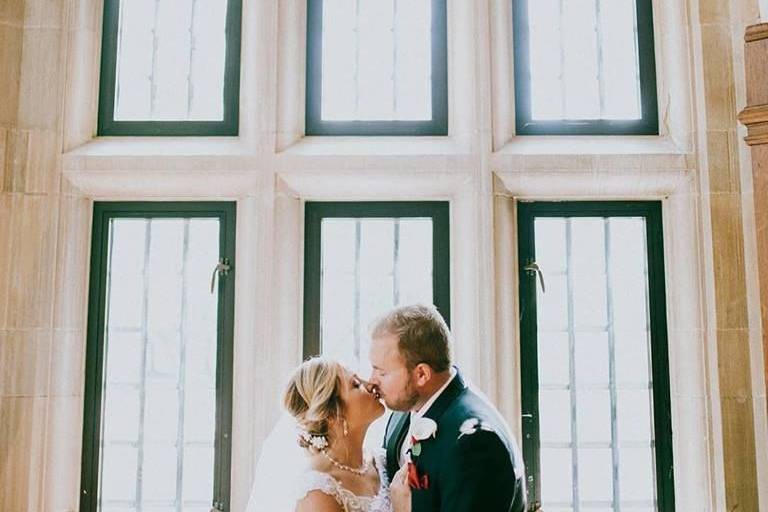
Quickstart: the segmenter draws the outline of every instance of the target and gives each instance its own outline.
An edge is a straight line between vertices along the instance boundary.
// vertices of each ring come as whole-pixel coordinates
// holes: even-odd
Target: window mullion
[[[150,81],[150,119],[154,118],[157,107],[157,92],[158,86],[157,82],[158,66],[159,38],[159,20],[160,0],[156,0],[155,4],[154,17],[152,31],[153,40],[151,72],[149,79]]]
[[[578,419],[576,373],[575,340],[574,284],[574,277],[572,265],[572,236],[571,221],[569,218],[566,222],[566,269],[567,291],[568,338],[569,356],[569,375],[571,434],[572,473],[572,490],[573,510],[576,512],[580,511],[579,494],[578,434]]]
[[[181,301],[179,331],[179,369],[177,379],[178,400],[177,425],[177,437],[176,441],[177,455],[176,502],[176,508],[178,512],[183,512],[183,488],[185,441],[185,426],[186,372],[186,336],[185,321],[187,313],[187,297],[189,250],[189,233],[190,223],[189,219],[185,219],[184,224],[182,258],[181,275]]]
[[[355,59],[353,84],[354,90],[354,110],[356,117],[359,113],[360,107],[360,93],[359,95],[360,87],[359,81],[360,59],[360,0],[356,0],[355,7]]]
[[[196,8],[197,0],[191,0],[191,10],[189,32],[190,41],[189,58],[189,63],[187,79],[187,117],[191,114],[194,98],[194,82],[193,78],[194,62],[196,51],[196,37],[194,29]]]
[[[149,335],[148,328],[149,300],[150,254],[152,235],[152,220],[146,222],[145,227],[143,274],[142,315],[142,352],[139,376],[140,381],[139,388],[139,419],[137,449],[136,507],[137,512],[141,512],[143,508],[142,492],[144,453],[144,431],[146,408],[146,379],[149,348],[148,343]]]
[[[603,34],[601,18],[601,12],[602,0],[595,0],[595,31],[597,54],[597,63],[599,94],[599,101],[600,117],[604,116],[605,112],[605,92],[606,86],[605,82],[603,42]]]
[[[566,102],[566,88],[565,65],[565,61],[566,59],[565,54],[564,25],[564,4],[565,0],[559,0],[558,8],[559,38],[560,62],[559,76],[561,111],[565,114],[567,105]]]
[[[398,0],[393,0],[393,19],[392,23],[393,43],[393,64],[392,79],[393,101],[393,111],[397,117],[398,109],[398,98],[397,94],[398,76],[397,70],[398,62],[397,56],[398,54],[399,37],[398,24]]]
[[[613,279],[611,268],[611,246],[612,242],[610,220],[605,217],[604,222],[604,233],[606,288],[606,305],[608,329],[608,354],[610,398],[611,432],[611,448],[613,483],[612,487],[613,493],[613,510],[617,512],[621,511],[619,470],[619,447],[617,409],[618,400],[616,366],[616,338],[614,320],[613,300],[611,295]]]

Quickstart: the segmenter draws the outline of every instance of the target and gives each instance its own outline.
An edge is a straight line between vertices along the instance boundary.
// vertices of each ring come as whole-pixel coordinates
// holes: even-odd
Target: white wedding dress
[[[374,496],[358,496],[343,487],[340,481],[328,474],[308,469],[302,476],[297,489],[299,500],[312,491],[318,490],[334,498],[341,507],[344,512],[393,512],[389,489],[389,483],[386,472],[385,454],[382,450],[374,456],[374,463],[379,475],[380,483],[378,493]]]
[[[347,489],[335,478],[328,474],[310,469],[306,451],[298,446],[295,421],[285,414],[264,442],[255,471],[253,489],[245,512],[294,512],[298,502],[310,492],[317,490],[333,497],[339,504],[343,512],[393,512],[385,461],[385,452],[378,448],[372,457],[379,475],[380,483],[376,496],[358,496]]]

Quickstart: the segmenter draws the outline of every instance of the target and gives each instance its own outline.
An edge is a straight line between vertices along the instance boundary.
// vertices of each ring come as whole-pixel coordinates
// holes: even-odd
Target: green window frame
[[[432,119],[420,121],[394,120],[372,121],[363,120],[333,121],[322,119],[322,68],[323,0],[307,0],[306,105],[305,119],[306,135],[339,136],[443,136],[448,134],[447,9],[447,0],[431,0],[432,17],[431,24],[431,97]]]
[[[657,90],[652,0],[636,0],[637,45],[640,88],[641,118],[636,120],[608,119],[546,120],[532,119],[531,50],[531,43],[529,21],[529,3],[537,0],[511,0],[513,11],[513,42],[516,122],[516,134],[521,135],[659,135]],[[566,0],[559,0],[563,4]]]
[[[117,68],[117,58],[121,0],[104,0],[101,57],[101,70],[99,88],[99,104],[97,134],[101,136],[233,136],[238,134],[239,126],[239,94],[242,0],[227,0],[227,7],[225,32],[226,48],[224,57],[223,116],[222,121],[161,121],[147,120],[123,121],[115,119],[115,107]]]
[[[321,354],[321,280],[322,220],[328,218],[432,218],[432,283],[433,303],[450,326],[450,251],[449,202],[425,201],[423,202],[306,202],[305,207],[304,278],[304,295],[303,350],[305,358]]]
[[[536,261],[534,223],[537,218],[556,217],[576,218],[581,217],[642,217],[645,221],[648,292],[648,314],[650,342],[650,360],[652,383],[652,403],[655,468],[656,502],[658,511],[671,512],[675,509],[670,388],[662,220],[662,207],[659,201],[586,201],[582,202],[522,202],[518,204],[518,243],[520,318],[520,339],[523,453],[528,479],[527,492],[532,508],[541,503],[540,422],[537,316],[537,288],[539,284],[537,273],[530,265]]]
[[[214,218],[219,219],[219,261],[229,265],[227,273],[218,272],[218,285],[215,413],[216,419],[214,444],[213,509],[226,512],[230,506],[230,486],[233,366],[235,239],[236,205],[231,202],[94,202],[93,213],[88,309],[84,401],[84,419],[82,436],[80,512],[95,512],[99,510],[100,469],[101,452],[100,447],[103,407],[102,392],[105,382],[105,332],[107,311],[109,240],[110,222],[115,219]]]

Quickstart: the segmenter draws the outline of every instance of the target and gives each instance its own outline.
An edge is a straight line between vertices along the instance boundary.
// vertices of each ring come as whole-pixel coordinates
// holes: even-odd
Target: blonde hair
[[[386,335],[397,335],[399,352],[404,359],[407,367],[410,371],[421,363],[426,363],[436,372],[448,371],[452,363],[452,341],[450,331],[444,319],[433,305],[415,304],[396,308],[385,315],[376,322],[372,329],[372,338],[376,338]]]
[[[320,357],[315,357],[306,361],[299,366],[289,381],[283,399],[283,404],[285,408],[297,421],[299,428],[311,436],[325,436],[329,445],[333,442],[331,428],[333,422],[343,417],[344,408],[341,395],[342,383],[345,376],[345,369],[340,363]],[[310,443],[306,439],[299,436],[299,444],[305,448],[310,448]]]

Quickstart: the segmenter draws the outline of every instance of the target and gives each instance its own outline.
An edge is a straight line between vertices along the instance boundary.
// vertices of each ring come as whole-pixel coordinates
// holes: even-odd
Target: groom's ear
[[[431,380],[433,372],[432,368],[428,364],[424,363],[419,363],[413,370],[416,383],[419,386],[423,386]]]

